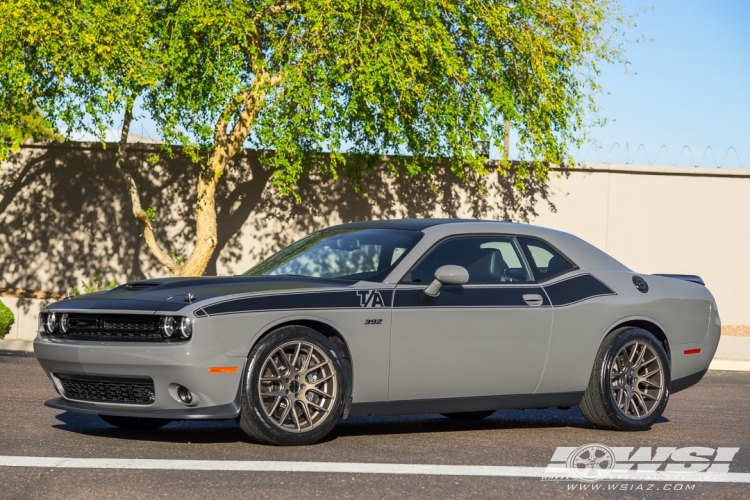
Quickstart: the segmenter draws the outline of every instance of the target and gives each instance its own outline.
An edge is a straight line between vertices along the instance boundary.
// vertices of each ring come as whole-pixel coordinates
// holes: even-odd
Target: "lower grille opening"
[[[137,378],[102,377],[71,374],[55,374],[62,385],[64,396],[69,399],[85,401],[148,405],[155,401],[155,392],[153,380],[147,377]]]

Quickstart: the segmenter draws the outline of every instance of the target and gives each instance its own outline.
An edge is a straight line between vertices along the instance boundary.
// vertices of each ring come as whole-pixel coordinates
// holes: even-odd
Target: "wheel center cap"
[[[294,380],[289,384],[289,388],[291,392],[296,392],[299,390],[299,386],[300,386],[299,382],[295,380]]]

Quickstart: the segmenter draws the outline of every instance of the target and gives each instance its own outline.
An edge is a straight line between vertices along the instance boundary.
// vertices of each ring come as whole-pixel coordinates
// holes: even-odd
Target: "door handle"
[[[538,294],[524,294],[522,297],[525,302],[530,306],[535,307],[543,305],[543,297]]]

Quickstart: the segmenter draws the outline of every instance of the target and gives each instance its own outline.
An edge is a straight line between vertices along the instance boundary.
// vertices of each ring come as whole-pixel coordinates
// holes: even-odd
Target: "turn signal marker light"
[[[220,366],[218,367],[209,367],[209,373],[213,374],[226,373],[235,373],[239,370],[237,366]]]
[[[684,355],[688,355],[699,354],[701,353],[701,348],[696,348],[692,349],[688,349],[684,350]]]

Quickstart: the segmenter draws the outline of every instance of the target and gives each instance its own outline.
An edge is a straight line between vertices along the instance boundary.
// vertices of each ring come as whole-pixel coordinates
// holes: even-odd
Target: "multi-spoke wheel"
[[[650,427],[662,414],[668,401],[670,378],[668,358],[663,345],[650,332],[637,328],[627,327],[615,331],[608,335],[599,350],[590,382],[579,408],[585,417],[593,424],[599,427],[622,430],[638,430]]]
[[[318,331],[302,326],[291,326],[282,328],[272,333],[256,346],[251,353],[245,374],[240,425],[254,439],[271,444],[291,445],[310,444],[324,437],[333,427],[341,414],[348,391],[349,381],[344,361],[338,348]]]
[[[634,340],[623,346],[615,356],[610,372],[611,394],[617,408],[623,415],[629,418],[639,420],[647,418],[657,408],[664,390],[664,370],[659,357],[651,346],[643,341]]]

